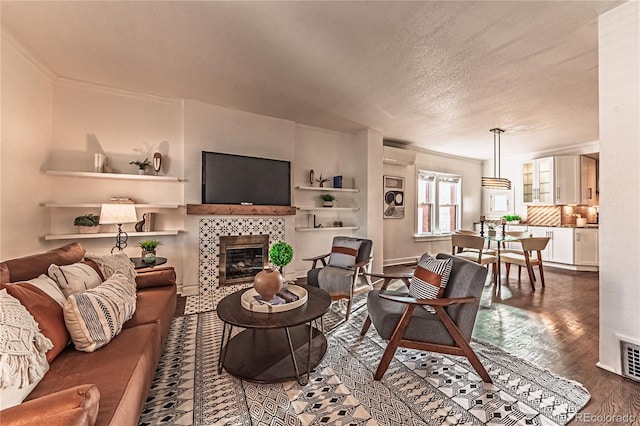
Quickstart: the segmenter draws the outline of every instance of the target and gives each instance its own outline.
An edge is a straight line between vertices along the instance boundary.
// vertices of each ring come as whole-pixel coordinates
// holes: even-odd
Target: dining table
[[[496,277],[494,293],[499,296],[501,293],[501,286],[502,282],[501,273],[501,254],[503,247],[502,247],[504,243],[517,242],[522,238],[513,236],[505,235],[496,233],[495,235],[484,235],[485,240],[489,242],[489,244],[492,242],[496,242],[497,247],[496,254],[497,260],[496,269]]]

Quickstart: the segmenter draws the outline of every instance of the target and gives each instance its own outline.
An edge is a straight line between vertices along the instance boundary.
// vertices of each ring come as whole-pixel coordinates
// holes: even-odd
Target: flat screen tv
[[[237,155],[202,151],[202,204],[238,204],[249,203],[255,205],[268,205],[291,206],[290,161],[285,161]]]

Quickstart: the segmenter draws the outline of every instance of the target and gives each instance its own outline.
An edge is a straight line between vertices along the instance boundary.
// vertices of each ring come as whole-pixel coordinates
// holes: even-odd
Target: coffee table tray
[[[299,286],[290,284],[287,287],[289,291],[299,296],[299,300],[293,302],[277,305],[271,305],[267,303],[256,300],[254,296],[258,295],[255,289],[251,288],[244,292],[241,297],[241,304],[243,308],[253,312],[268,313],[274,313],[287,311],[298,308],[306,303],[308,298],[307,290]]]

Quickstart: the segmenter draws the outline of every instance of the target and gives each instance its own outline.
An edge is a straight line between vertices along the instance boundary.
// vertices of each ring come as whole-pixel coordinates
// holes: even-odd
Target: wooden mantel
[[[296,215],[296,206],[290,206],[256,205],[203,204],[187,204],[186,213],[189,215],[235,215],[252,216],[256,215],[269,216],[275,216]]]

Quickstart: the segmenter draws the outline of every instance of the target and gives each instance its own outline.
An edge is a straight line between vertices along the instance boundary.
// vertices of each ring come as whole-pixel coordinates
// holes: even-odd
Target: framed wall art
[[[383,203],[383,218],[401,219],[405,217],[405,195],[404,191],[405,177],[383,176],[383,194],[384,198]]]

